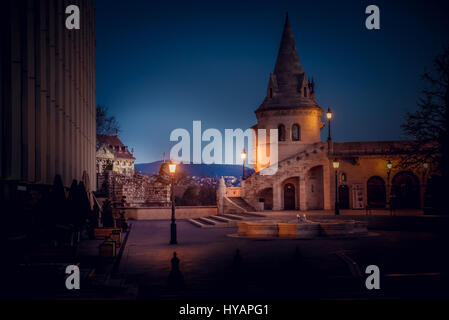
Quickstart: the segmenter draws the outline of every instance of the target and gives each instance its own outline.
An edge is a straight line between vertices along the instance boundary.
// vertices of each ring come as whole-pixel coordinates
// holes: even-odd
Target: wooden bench
[[[106,237],[104,238],[110,237],[113,233],[115,231],[121,232],[119,228],[95,228],[94,231],[94,236],[97,237]]]

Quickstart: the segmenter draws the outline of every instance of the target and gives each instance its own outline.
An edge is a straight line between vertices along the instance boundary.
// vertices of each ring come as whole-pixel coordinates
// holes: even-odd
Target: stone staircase
[[[262,214],[256,213],[254,208],[247,203],[244,199],[239,197],[235,198],[227,198],[233,205],[234,210],[228,210],[231,212],[224,214],[216,215],[191,219],[188,220],[189,222],[198,227],[205,228],[216,228],[237,227],[237,222],[245,220],[251,220],[266,217]]]
[[[245,210],[245,212],[253,212],[257,211],[242,198],[240,197],[234,197],[232,198],[228,198],[229,200],[238,206]]]

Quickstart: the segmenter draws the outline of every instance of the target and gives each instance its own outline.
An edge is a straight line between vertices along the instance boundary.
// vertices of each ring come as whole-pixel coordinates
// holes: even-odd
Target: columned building
[[[242,198],[253,207],[262,210],[310,210],[333,209],[336,202],[336,187],[338,190],[338,202],[341,209],[362,209],[368,207],[387,208],[392,198],[397,208],[423,208],[429,165],[424,163],[422,167],[408,170],[400,169],[397,165],[401,153],[407,145],[407,141],[387,142],[347,142],[321,141],[321,131],[326,124],[323,109],[317,104],[314,80],[307,77],[299,57],[291,26],[287,17],[274,70],[270,76],[265,99],[256,111],[257,123],[253,128],[257,134],[257,129],[278,130],[278,171],[273,175],[260,174],[264,167],[261,163],[260,153],[267,150],[257,150],[259,140],[254,143],[256,159],[255,174],[242,182]],[[269,138],[259,145],[267,145],[270,152]],[[334,169],[334,160],[339,165],[338,169]]]
[[[32,0],[6,0],[2,5],[0,22],[1,26],[0,74],[1,90],[0,94],[1,112],[0,130],[1,136],[0,179],[5,182],[48,185],[52,183],[56,174],[60,174],[66,186],[70,186],[73,179],[81,180],[87,174],[90,178],[90,191],[95,189],[96,118],[95,69],[95,15],[93,0],[48,0],[44,1]],[[65,8],[70,5],[77,5],[80,10],[80,29],[67,30]]]

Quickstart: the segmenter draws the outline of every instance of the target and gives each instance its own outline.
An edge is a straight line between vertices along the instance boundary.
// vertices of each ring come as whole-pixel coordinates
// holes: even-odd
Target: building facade
[[[124,145],[118,136],[97,135],[96,167],[97,174],[101,174],[107,170],[124,175],[129,176],[134,176],[134,165],[135,159],[132,152],[129,151],[128,146]]]
[[[406,146],[408,142],[357,142],[339,143],[332,140],[321,141],[321,131],[326,125],[322,108],[317,104],[314,80],[308,79],[300,61],[291,27],[287,17],[274,70],[270,77],[265,99],[256,111],[257,123],[252,129],[278,129],[278,171],[273,175],[263,175],[259,172],[265,167],[260,164],[259,158],[261,150],[256,150],[256,173],[242,183],[241,197],[253,207],[262,210],[317,210],[334,208],[337,198],[340,209],[360,209],[368,207],[384,208],[394,201],[396,208],[419,208],[423,207],[428,166],[423,164],[423,169],[407,170],[400,169],[397,165],[400,155],[397,151]],[[334,169],[334,162],[338,163],[338,169]],[[257,140],[252,146],[258,146]]]
[[[71,1],[49,0],[44,1],[30,0],[6,0],[2,5],[0,24],[1,47],[0,51],[1,113],[0,127],[1,137],[0,179],[5,182],[46,185],[52,184],[56,174],[60,175],[65,185],[69,187],[73,179],[80,180],[88,176],[90,191],[95,189],[96,114],[95,109],[96,102],[95,85],[96,81],[95,66],[95,15],[93,0],[75,0]],[[66,7],[70,5],[77,5],[80,10],[80,29],[66,29]]]

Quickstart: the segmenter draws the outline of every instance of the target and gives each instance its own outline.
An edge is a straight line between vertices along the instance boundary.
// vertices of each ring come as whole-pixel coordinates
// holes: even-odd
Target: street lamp
[[[390,180],[390,176],[393,164],[392,166],[392,164],[390,160],[388,160],[386,167],[387,165],[387,185],[389,184]]]
[[[171,231],[170,244],[173,245],[177,244],[177,234],[175,216],[175,209],[174,188],[174,179],[177,165],[175,163],[171,162],[168,164],[171,178],[171,205],[172,209],[171,224]]]
[[[333,115],[333,114],[330,109],[329,107],[328,110],[326,114],[326,116],[328,120],[328,139],[330,142],[331,138],[331,122]]]
[[[424,209],[427,205],[426,200],[427,188],[427,176],[429,168],[429,164],[426,162],[424,162],[423,165],[422,178],[421,197],[421,204]]]
[[[247,153],[246,153],[245,149],[244,149],[241,154],[241,158],[243,163],[243,169],[242,178],[242,182],[245,178],[245,161],[247,157]]]
[[[424,164],[423,162],[423,174],[422,181],[423,185],[426,185],[426,175],[428,171],[429,167],[429,165],[426,161]]]
[[[387,198],[387,203],[391,210],[390,195],[390,179],[391,171],[393,166],[390,160],[389,159],[386,165],[387,169],[387,194],[388,200]]]
[[[339,215],[339,211],[338,194],[338,169],[340,165],[339,161],[336,158],[333,162],[333,167],[335,170],[335,215]]]

